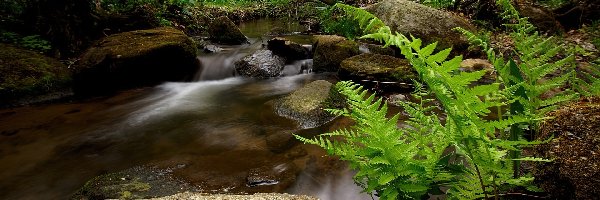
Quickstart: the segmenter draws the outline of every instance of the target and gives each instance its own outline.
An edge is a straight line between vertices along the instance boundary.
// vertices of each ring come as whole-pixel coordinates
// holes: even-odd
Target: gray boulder
[[[173,28],[164,27],[153,29],[132,31],[109,36],[99,41],[82,54],[79,61],[74,67],[74,75],[73,82],[75,95],[91,95],[108,93],[123,89],[155,85],[167,81],[186,81],[191,80],[198,69],[199,62],[196,58],[196,43],[181,31]]]
[[[329,108],[339,107],[343,105],[342,101],[343,101],[337,92],[333,90],[331,83],[323,80],[318,80],[310,83],[288,95],[275,101],[275,107],[276,113],[281,116],[291,119],[297,122],[301,128],[307,129],[308,128],[312,128],[320,126],[334,119],[336,117],[322,109]]]
[[[235,69],[238,74],[246,77],[263,78],[276,77],[280,76],[282,71],[285,66],[285,59],[279,56],[273,54],[273,52],[269,50],[259,50],[254,53],[250,55],[243,57],[242,59],[235,62]]]
[[[247,39],[236,25],[226,16],[222,16],[215,19],[209,24],[208,28],[208,32],[212,41],[220,44],[237,45],[247,43],[248,41]]]
[[[438,48],[447,48],[452,47],[461,50],[466,49],[469,45],[467,39],[460,33],[451,29],[457,27],[461,27],[475,32],[475,27],[466,20],[452,13],[436,9],[407,0],[384,0],[380,2],[367,7],[366,10],[375,15],[391,28],[393,32],[398,32],[407,35],[412,35],[423,40],[425,44],[438,41]]]
[[[313,71],[318,72],[337,72],[339,68],[341,62],[345,59],[359,54],[359,46],[356,42],[348,40],[343,37],[332,35],[319,35],[314,37],[316,42],[313,45],[314,54],[313,57]]]

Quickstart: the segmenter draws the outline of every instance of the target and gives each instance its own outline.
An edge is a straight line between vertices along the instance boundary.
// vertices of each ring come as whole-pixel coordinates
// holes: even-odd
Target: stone
[[[538,139],[545,140],[549,138],[553,138],[551,141],[535,146],[533,151],[535,156],[554,160],[551,162],[535,162],[532,169],[536,184],[550,194],[552,199],[596,199],[600,194],[600,98],[596,98],[586,99],[563,107],[548,114],[549,118],[540,125]]]
[[[365,53],[348,58],[341,62],[341,66],[338,73],[342,80],[367,80],[381,82],[389,82],[412,83],[412,80],[419,78],[416,72],[407,60],[385,55]]]
[[[318,80],[310,83],[286,96],[276,100],[275,105],[275,112],[279,115],[293,120],[297,122],[301,128],[306,129],[320,126],[334,119],[335,116],[323,110],[325,108],[334,108],[343,106],[342,100],[343,101],[339,94],[332,89],[332,84],[323,80]]]
[[[227,16],[222,16],[215,19],[209,24],[208,28],[208,32],[212,41],[221,44],[234,45],[238,45],[243,44],[248,42],[247,38],[233,22]]]
[[[152,198],[152,200],[180,200],[184,199],[197,200],[317,200],[319,199],[314,197],[303,195],[294,195],[282,193],[257,193],[249,195],[240,195],[218,194],[195,193],[189,192],[185,192],[169,196],[156,198]]]
[[[273,52],[269,50],[259,50],[254,53],[250,55],[246,56],[239,60],[235,62],[235,69],[238,74],[245,77],[264,78],[276,77],[280,76],[285,66],[285,59],[277,55],[273,54]]]
[[[347,40],[343,37],[332,35],[317,35],[319,36],[314,36],[316,41],[313,45],[313,71],[318,72],[337,72],[339,68],[341,62],[345,59],[359,54],[359,45],[353,41]]]
[[[384,0],[365,8],[365,9],[376,16],[391,28],[392,32],[398,32],[408,36],[412,35],[423,40],[423,45],[438,41],[438,49],[443,49],[451,47],[456,50],[466,50],[469,45],[468,39],[460,33],[451,29],[457,27],[461,27],[474,32],[477,29],[465,19],[449,12],[432,8],[418,3],[406,0]]]
[[[269,135],[265,138],[268,147],[272,152],[279,153],[283,152],[288,149],[293,145],[296,140],[293,135],[293,131],[280,131]]]
[[[527,17],[529,22],[531,23],[539,30],[546,33],[551,33],[555,34],[564,32],[564,29],[558,20],[556,20],[552,11],[546,9],[542,7],[536,6],[529,2],[521,1],[516,1],[518,2],[515,6],[519,13],[523,17]]]
[[[0,43],[0,107],[13,104],[20,104],[33,98],[37,99],[53,93],[69,90],[71,82],[71,71],[66,66],[56,59],[48,57],[36,52],[19,48],[12,45]]]
[[[371,44],[367,43],[363,43],[359,46],[361,54],[362,53],[367,53],[378,54],[382,55],[395,56],[396,52],[392,47],[385,47],[385,49],[383,45]]]
[[[195,42],[181,31],[173,28],[165,27],[153,29],[132,31],[109,36],[99,41],[83,53],[74,68],[74,94],[83,96],[105,94],[120,90],[146,86],[152,86],[167,81],[188,81],[193,78],[199,67],[199,63],[196,57],[196,47]]]
[[[496,82],[497,76],[495,72],[494,66],[487,60],[483,59],[466,59],[461,62],[459,70],[466,72],[471,72],[481,70],[486,70],[486,72],[482,78],[477,81],[476,80],[476,84],[490,84]]]
[[[133,199],[158,197],[171,195],[186,191],[193,190],[193,187],[186,183],[172,177],[170,169],[160,169],[153,167],[139,166],[117,172],[101,175],[94,178],[89,181],[73,195],[71,199]]]
[[[284,57],[289,61],[306,59],[310,58],[310,51],[306,48],[299,44],[280,37],[275,37],[267,42],[267,48],[277,55]]]
[[[203,51],[206,53],[214,53],[221,52],[223,49],[220,47],[215,45],[209,44],[210,45],[206,45],[203,47]]]
[[[246,183],[248,187],[254,187],[274,185],[281,184],[289,185],[295,181],[296,175],[298,171],[298,167],[292,162],[282,163],[275,165],[271,165],[263,166],[258,168],[250,169],[246,178]]]

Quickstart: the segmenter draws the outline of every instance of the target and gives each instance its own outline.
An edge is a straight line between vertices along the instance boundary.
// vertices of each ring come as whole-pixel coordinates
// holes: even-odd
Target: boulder
[[[494,67],[488,60],[482,59],[466,59],[461,62],[459,70],[466,72],[470,72],[482,70],[486,70],[486,72],[482,78],[475,82],[478,84],[490,84],[496,82],[497,75],[496,75]]]
[[[383,55],[394,56],[396,55],[396,50],[395,50],[391,47],[385,47],[385,49],[383,45],[365,43],[361,43],[359,47],[361,53],[370,53]]]
[[[278,115],[291,119],[297,122],[301,128],[307,129],[320,126],[334,119],[336,117],[322,109],[340,107],[343,105],[343,100],[337,92],[332,88],[332,84],[323,80],[318,80],[310,83],[288,95],[275,101],[275,110]]]
[[[475,32],[476,28],[466,20],[452,13],[436,9],[414,2],[406,0],[384,0],[380,2],[367,7],[366,10],[375,15],[391,28],[393,32],[398,32],[407,35],[412,35],[423,40],[425,44],[432,43],[437,41],[439,50],[451,47],[458,50],[464,50],[468,48],[469,44],[466,38],[460,33],[451,29],[457,27],[461,27]]]
[[[248,42],[247,38],[243,34],[240,30],[227,16],[222,16],[215,19],[209,24],[208,28],[208,32],[212,41],[220,44],[235,45],[243,44]]]
[[[566,106],[548,114],[550,118],[541,124],[539,131],[538,139],[544,140],[549,138],[553,138],[550,142],[541,144],[534,147],[535,156],[554,160],[553,162],[541,163],[534,163],[533,174],[538,185],[547,192],[552,195],[552,199],[596,199],[600,194],[600,98],[593,98]]]
[[[338,73],[342,80],[367,80],[381,82],[389,82],[412,83],[412,79],[417,79],[418,76],[416,72],[407,60],[385,55],[365,53],[345,59],[342,63]]]
[[[343,37],[332,35],[319,35],[314,37],[316,42],[313,45],[313,71],[318,72],[337,72],[339,68],[341,62],[345,59],[359,54],[359,45],[353,41],[347,40]]]
[[[238,74],[246,77],[263,78],[276,77],[280,76],[283,69],[285,65],[285,59],[279,56],[273,54],[273,52],[269,50],[259,50],[254,53],[250,55],[243,57],[242,59],[235,62],[235,69]]]
[[[144,86],[151,86],[167,81],[188,81],[192,79],[198,69],[199,64],[196,58],[196,49],[195,42],[178,29],[164,27],[154,29],[133,31],[112,35],[102,39],[83,53],[74,69],[74,92],[78,95],[91,95],[104,94],[123,89],[127,89]]]
[[[284,57],[289,61],[293,60],[297,60],[306,59],[310,57],[310,53],[308,49],[299,44],[280,37],[275,37],[267,42],[267,48],[277,55]]]
[[[542,7],[536,6],[529,2],[521,1],[517,1],[516,9],[518,10],[519,14],[523,17],[527,17],[529,22],[533,24],[537,29],[547,33],[552,33],[554,34],[564,32],[564,30],[562,26],[558,20],[556,20],[552,12],[552,11],[546,9]]]
[[[71,73],[67,66],[57,60],[33,51],[18,48],[14,46],[0,43],[0,107],[13,104],[19,104],[30,100],[35,101],[39,98],[46,98],[41,96],[51,95],[54,93],[66,90],[70,87]]]
[[[87,182],[84,186],[75,193],[71,199],[133,199],[158,197],[171,195],[195,189],[186,183],[173,178],[169,169],[160,169],[153,167],[139,166],[114,173],[105,174],[96,177]]]

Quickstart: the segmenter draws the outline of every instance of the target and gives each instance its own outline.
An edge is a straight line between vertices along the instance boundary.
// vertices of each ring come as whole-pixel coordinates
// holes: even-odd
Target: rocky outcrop
[[[313,71],[318,72],[337,72],[339,68],[341,62],[345,59],[359,54],[359,47],[357,43],[353,41],[347,40],[343,37],[332,35],[319,35],[314,37],[316,42],[313,45]]]
[[[275,37],[267,42],[267,48],[272,51],[276,54],[286,58],[288,61],[306,59],[310,57],[310,53],[308,49],[299,44],[280,37]]]
[[[547,33],[552,33],[554,34],[564,32],[564,30],[559,21],[556,20],[551,11],[544,8],[536,6],[529,2],[521,1],[517,1],[516,9],[518,10],[519,14],[523,17],[527,17],[529,22],[533,24],[537,29]]]
[[[343,101],[337,92],[334,91],[331,83],[323,80],[318,80],[310,83],[288,95],[275,101],[275,110],[278,115],[291,119],[297,122],[301,128],[307,129],[308,128],[312,128],[320,126],[334,119],[335,116],[323,110],[325,108],[341,107]]]
[[[285,65],[285,59],[279,56],[273,54],[273,52],[269,50],[259,50],[254,53],[243,58],[235,62],[235,69],[238,74],[246,77],[263,78],[276,77],[280,76],[283,69]]]
[[[346,80],[366,80],[382,82],[387,82],[412,83],[412,80],[418,77],[416,72],[407,60],[385,55],[365,53],[363,54],[351,57],[342,61],[341,66],[338,73],[341,79]]]
[[[367,7],[366,10],[370,12],[376,16],[392,29],[392,32],[398,32],[407,35],[412,35],[423,40],[425,44],[438,41],[438,47],[443,49],[451,47],[458,50],[465,50],[469,45],[467,39],[460,33],[451,29],[457,27],[461,27],[473,31],[477,29],[466,20],[449,12],[444,11],[432,8],[407,0],[384,0],[380,2]]]
[[[89,181],[79,190],[75,194],[72,199],[120,199],[133,199],[158,197],[171,195],[186,191],[193,190],[192,186],[175,179],[171,175],[171,170],[159,169],[157,168],[141,166],[132,168],[118,172],[98,176]]]
[[[258,193],[250,195],[236,195],[216,194],[194,193],[187,192],[183,193],[179,193],[175,195],[157,198],[153,198],[152,200],[179,200],[183,199],[204,200],[263,200],[318,200],[317,198],[304,195],[296,195],[276,193]]]
[[[544,121],[540,127],[538,139],[544,140],[552,137],[553,138],[550,142],[541,144],[533,148],[536,156],[549,159],[553,159],[553,162],[543,163],[535,163],[533,173],[537,184],[544,190],[552,195],[552,199],[596,199],[600,194],[600,98],[595,98],[566,106],[549,114],[550,119]]]
[[[210,38],[213,42],[221,44],[236,45],[247,43],[248,41],[247,39],[236,25],[226,16],[222,16],[215,19],[210,23],[208,27],[208,31]]]
[[[84,52],[75,67],[74,84],[74,92],[79,95],[89,95],[104,94],[123,89],[155,85],[165,81],[182,81],[191,80],[198,69],[198,62],[196,58],[196,47],[194,41],[177,29],[167,27],[127,32],[109,36],[101,40]]]
[[[37,101],[37,99],[42,100],[47,97],[40,97],[65,90],[69,89],[71,78],[71,74],[67,66],[55,59],[43,55],[33,51],[21,49],[11,45],[0,43],[0,104],[0,108],[7,105],[25,103],[21,101]]]

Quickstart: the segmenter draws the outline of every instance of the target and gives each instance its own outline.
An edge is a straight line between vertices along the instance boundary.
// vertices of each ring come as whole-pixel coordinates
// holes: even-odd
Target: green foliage
[[[576,79],[575,89],[584,96],[588,97],[593,96],[600,96],[600,64],[596,63],[591,63],[591,65],[589,69],[589,72],[581,72],[583,76],[584,77]],[[596,62],[600,62],[600,58],[599,60]]]
[[[447,8],[451,7],[455,5],[455,0],[423,0],[418,2],[420,3],[426,5],[430,7],[437,8]]]
[[[524,114],[531,115],[532,117],[541,118],[548,112],[555,109],[561,103],[577,98],[578,95],[568,90],[556,93],[545,99],[544,95],[564,86],[570,79],[574,78],[574,56],[571,54],[563,58],[558,57],[559,53],[565,48],[556,44],[553,37],[544,37],[537,32],[532,24],[527,21],[527,18],[522,18],[508,0],[498,0],[498,5],[504,9],[503,18],[511,23],[505,25],[512,30],[510,36],[515,45],[515,54],[516,60],[506,59],[496,53],[481,36],[476,35],[466,30],[458,28],[458,30],[464,33],[473,44],[480,45],[486,53],[488,58],[494,66],[498,74],[500,79],[505,85],[509,85],[519,79],[523,79],[522,86],[525,90],[526,96],[517,100],[524,106]],[[517,67],[518,73],[511,73],[511,64]],[[557,76],[552,74],[559,71],[563,72]]]
[[[335,5],[330,7],[321,14],[321,21],[325,32],[335,34],[339,34],[351,39],[373,32],[386,25],[383,22],[372,14],[364,10],[340,3],[336,3]]]
[[[510,140],[498,134],[524,123],[530,123],[534,118],[523,110],[494,120],[485,118],[493,111],[521,101],[525,92],[527,82],[532,76],[527,76],[521,81],[514,77],[517,64],[511,61],[505,64],[503,60],[494,60],[503,66],[509,65],[503,73],[513,76],[512,82],[501,87],[500,83],[472,86],[486,71],[463,72],[459,70],[462,57],[449,58],[451,48],[436,52],[437,43],[424,45],[420,39],[406,36],[398,33],[393,34],[388,26],[382,26],[372,29],[362,29],[369,34],[360,38],[377,40],[389,46],[397,46],[405,57],[417,71],[421,79],[441,104],[447,118],[443,124],[426,104],[429,100],[417,95],[421,103],[402,103],[403,108],[410,118],[402,128],[397,128],[398,114],[390,119],[386,118],[387,105],[373,95],[366,97],[367,92],[357,85],[347,82],[342,82],[336,85],[340,93],[348,97],[349,108],[341,110],[329,110],[333,113],[349,117],[356,121],[356,125],[350,128],[320,135],[313,139],[308,139],[296,136],[301,141],[323,147],[330,153],[350,162],[351,166],[359,171],[355,178],[364,186],[366,192],[376,192],[382,199],[421,198],[428,193],[437,193],[441,185],[449,188],[446,193],[450,198],[465,199],[474,199],[487,198],[491,195],[498,197],[504,192],[516,186],[526,186],[534,179],[528,176],[520,177],[514,176],[515,172],[514,163],[520,161],[548,161],[540,158],[520,158],[515,152],[523,146],[538,144],[540,142],[529,142],[517,137]],[[350,18],[363,20],[361,27],[369,27],[379,21],[373,16],[363,15],[357,8],[343,7]],[[537,76],[545,76],[552,67],[544,66],[530,73]],[[549,58],[537,59],[526,57],[531,62],[545,63]],[[528,56],[541,53],[538,51],[531,51]],[[494,51],[486,51],[495,57]],[[362,16],[351,16],[357,14]]]
[[[19,46],[23,48],[40,52],[44,53],[48,53],[51,49],[51,45],[50,42],[42,38],[38,35],[36,35],[22,36],[16,33],[12,32],[4,31],[0,31],[0,41],[6,43],[11,43]]]

